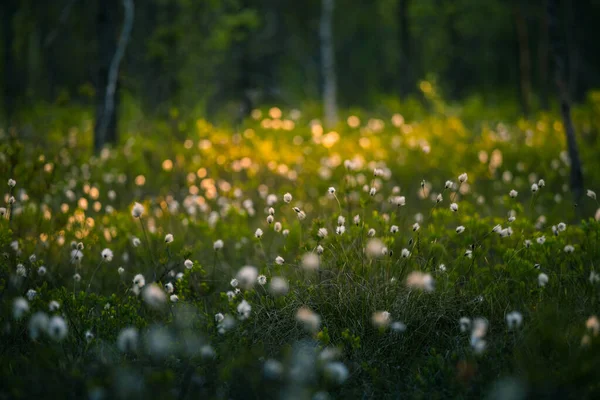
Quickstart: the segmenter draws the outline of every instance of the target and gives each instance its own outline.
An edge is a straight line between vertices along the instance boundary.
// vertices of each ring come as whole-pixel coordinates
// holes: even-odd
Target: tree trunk
[[[116,22],[118,15],[118,1],[112,0],[107,7],[98,6],[97,23],[99,46],[99,61],[100,65],[98,78],[100,91],[102,95],[97,97],[104,103],[97,102],[97,116],[94,143],[95,151],[99,151],[106,143],[117,143],[117,112],[120,101],[118,90],[118,80],[119,68],[130,37],[134,19],[134,7],[133,0],[122,0],[125,11],[123,25],[118,43],[115,42],[116,30]]]
[[[531,57],[529,45],[529,39],[527,26],[527,22],[520,5],[514,7],[513,12],[515,21],[519,52],[520,89],[523,112],[525,116],[529,115],[531,106]]]
[[[555,66],[555,81],[558,91],[561,111],[567,142],[568,152],[570,160],[570,184],[576,203],[580,200],[584,192],[584,188],[582,168],[578,150],[575,131],[571,117],[571,107],[570,102],[569,89],[565,79],[565,57],[566,49],[559,29],[557,8],[558,4],[558,0],[547,0],[547,9],[551,49]]]
[[[322,11],[320,25],[321,55],[321,62],[323,81],[323,96],[325,120],[325,126],[330,127],[334,126],[337,122],[336,82],[333,35],[333,20],[334,0],[322,0]]]
[[[407,96],[412,90],[411,55],[408,13],[408,6],[409,0],[399,0],[397,10],[397,15],[399,26],[398,32],[399,36],[400,52],[401,55],[400,60],[400,75],[399,79],[400,85],[400,96],[403,97]]]
[[[108,78],[111,62],[117,46],[117,29],[118,7],[118,0],[103,0],[97,3],[96,27],[97,31],[98,49],[98,64],[96,80],[96,119],[94,141],[94,147],[95,151],[99,151],[106,143],[110,143],[112,138],[116,142],[117,114],[115,111],[109,116],[105,114],[106,110]],[[102,123],[106,120],[106,126],[102,133]],[[115,98],[118,98],[118,88],[115,92]]]
[[[549,110],[548,87],[549,65],[549,49],[548,22],[547,13],[544,7],[542,6],[539,17],[539,33],[538,56],[539,89],[540,95],[540,105],[543,110]]]
[[[2,25],[3,49],[3,94],[3,99],[4,115],[7,129],[11,124],[14,116],[15,104],[17,100],[19,85],[19,80],[16,75],[17,71],[13,48],[14,39],[13,18],[17,11],[17,6],[15,0],[4,0],[3,5],[0,9],[2,13],[1,21]]]

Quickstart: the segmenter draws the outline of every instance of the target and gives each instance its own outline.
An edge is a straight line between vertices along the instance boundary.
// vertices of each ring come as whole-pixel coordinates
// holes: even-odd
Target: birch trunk
[[[321,63],[323,82],[323,95],[325,127],[333,127],[337,122],[336,80],[334,51],[333,34],[333,20],[334,0],[322,0],[322,11],[320,25],[321,57]]]

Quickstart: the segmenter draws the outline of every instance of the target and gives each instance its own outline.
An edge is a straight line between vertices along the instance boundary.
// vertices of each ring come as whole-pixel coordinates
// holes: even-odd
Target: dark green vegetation
[[[52,393],[54,397],[91,398],[307,398],[327,392],[332,398],[474,398],[517,391],[517,398],[593,398],[599,396],[600,349],[597,324],[598,300],[598,202],[587,196],[575,207],[570,195],[562,123],[552,113],[528,121],[502,122],[469,119],[470,108],[452,110],[440,102],[437,113],[404,106],[405,116],[351,116],[332,133],[297,111],[257,110],[239,132],[218,129],[201,120],[181,122],[172,137],[169,125],[157,123],[128,134],[119,146],[90,157],[91,121],[78,112],[66,114],[72,125],[49,124],[44,146],[4,134],[0,170],[3,179],[14,178],[17,186],[4,190],[17,198],[0,222],[2,345],[0,363],[4,398],[24,398]],[[576,128],[583,133],[581,153],[587,182],[598,182],[598,105],[591,100],[574,111]],[[238,276],[240,292],[229,298],[232,280],[244,264],[253,266],[266,276],[266,285]],[[485,318],[478,331],[461,331],[460,318]],[[27,312],[15,319],[14,299],[30,297]],[[40,312],[63,319],[68,332],[53,331],[61,321],[50,321],[50,331]],[[510,330],[507,315],[517,310],[523,320]],[[136,200],[146,208],[141,220],[131,215]],[[83,243],[79,262],[69,243]],[[140,334],[128,340],[124,328],[135,327]],[[547,274],[547,284],[540,286],[539,273]],[[170,301],[170,282],[179,301]],[[59,303],[59,310],[49,311],[51,300]],[[145,286],[139,290],[139,273],[145,277]],[[289,204],[283,200],[287,191],[294,197]],[[458,182],[463,171],[469,175],[465,183]],[[213,249],[217,240],[223,240],[223,249]],[[112,250],[114,258],[102,254],[104,248]],[[168,233],[175,235],[171,244],[164,241]],[[290,285],[277,286],[277,276]],[[266,220],[273,206],[273,222]]]

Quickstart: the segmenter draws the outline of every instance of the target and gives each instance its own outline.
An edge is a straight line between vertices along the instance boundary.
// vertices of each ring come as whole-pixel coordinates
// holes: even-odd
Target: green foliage
[[[435,111],[418,117],[351,112],[349,121],[331,134],[308,122],[313,118],[278,109],[257,110],[238,133],[171,111],[179,123],[176,139],[162,123],[134,131],[120,145],[92,157],[85,150],[91,136],[87,114],[56,116],[43,143],[13,138],[1,143],[0,174],[17,182],[15,188],[6,187],[6,200],[14,194],[16,200],[0,220],[0,316],[2,320],[0,370],[9,398],[42,397],[45,390],[64,398],[83,398],[101,394],[107,398],[150,396],[164,398],[276,398],[284,392],[303,399],[325,390],[333,398],[477,398],[514,389],[533,397],[597,398],[598,342],[595,319],[600,297],[596,275],[600,229],[596,201],[588,196],[575,207],[567,186],[568,163],[563,155],[563,127],[554,114],[543,114],[536,121],[470,122],[423,81]],[[582,151],[588,182],[598,181],[597,144],[591,135]],[[33,324],[41,313],[64,320],[68,333],[63,337]],[[484,337],[474,339],[472,327],[461,331],[460,318],[486,318]],[[591,104],[577,112],[577,125],[598,124]],[[26,297],[29,309],[15,318],[15,300]],[[523,322],[512,330],[506,317],[519,311]],[[133,202],[142,202],[146,212],[139,218],[132,217]],[[543,177],[545,185],[532,195],[530,185]],[[81,241],[83,258],[75,260],[72,251]],[[104,248],[112,249],[115,258],[101,256]],[[546,285],[538,284],[540,272],[549,277]],[[466,183],[456,181],[463,171],[469,173]],[[282,200],[287,191],[294,197],[289,204]],[[174,235],[173,243],[164,243],[167,233]],[[272,206],[274,221],[266,221]]]

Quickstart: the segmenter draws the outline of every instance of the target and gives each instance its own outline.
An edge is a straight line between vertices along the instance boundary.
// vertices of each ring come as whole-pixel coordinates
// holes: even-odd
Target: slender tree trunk
[[[563,38],[560,31],[558,19],[558,0],[547,0],[547,9],[551,49],[555,66],[555,80],[558,90],[561,111],[567,142],[568,152],[570,160],[570,184],[576,203],[580,200],[584,192],[584,188],[582,168],[576,139],[576,135],[571,116],[571,106],[568,86],[565,80],[566,73],[565,68],[565,55],[567,50],[565,47]]]
[[[117,112],[120,101],[118,90],[118,80],[119,68],[130,37],[134,19],[134,7],[133,0],[123,0],[124,14],[124,21],[118,43],[116,41],[116,22],[118,15],[118,0],[110,0],[105,8],[102,4],[98,4],[97,24],[99,45],[99,58],[100,64],[98,80],[99,82],[98,89],[102,95],[97,103],[97,115],[94,142],[94,147],[97,152],[107,143],[117,143]]]
[[[539,33],[538,56],[539,89],[540,93],[540,105],[543,110],[549,110],[548,87],[549,65],[549,46],[548,23],[547,13],[545,7],[542,7],[539,16]]]
[[[96,26],[98,42],[98,63],[96,81],[96,122],[94,140],[94,150],[98,151],[112,138],[116,139],[117,119],[117,113],[113,112],[110,116],[106,114],[106,110],[108,78],[111,62],[117,46],[117,38],[118,0],[100,0],[97,4]],[[118,97],[118,87],[115,93],[115,97]],[[101,133],[103,123],[107,124]]]
[[[527,21],[523,13],[521,6],[517,5],[513,10],[515,21],[519,52],[520,89],[523,112],[526,116],[529,115],[531,107],[531,55],[529,45],[529,39],[527,25]]]
[[[409,30],[408,8],[409,0],[399,0],[397,8],[397,16],[399,24],[399,28],[398,32],[399,36],[400,51],[401,55],[400,60],[400,94],[403,98],[408,95],[412,89],[412,83],[411,54]]]
[[[325,116],[325,125],[332,128],[337,122],[336,80],[334,52],[333,33],[333,20],[334,0],[322,0],[322,11],[320,25],[321,55],[321,61],[323,81],[323,97]]]
[[[15,0],[3,0],[3,4],[0,10],[2,13],[1,19],[3,43],[3,77],[2,81],[3,87],[3,99],[4,115],[7,127],[11,125],[15,109],[15,104],[17,100],[19,85],[19,80],[17,76],[17,69],[15,63],[16,62],[13,49],[14,38],[13,19],[17,11],[17,6]]]

